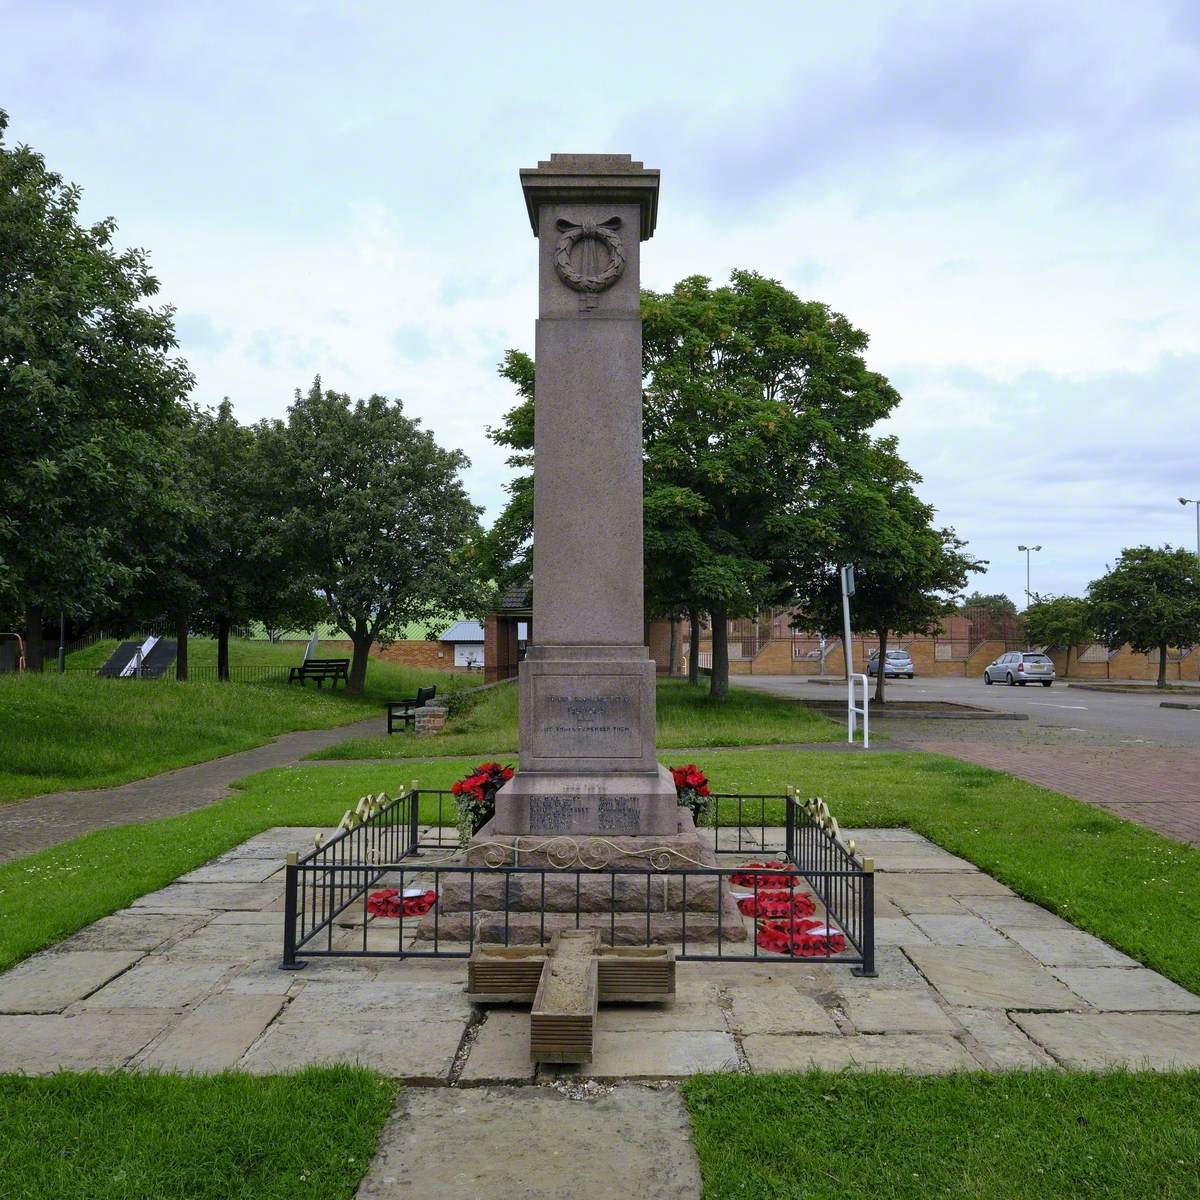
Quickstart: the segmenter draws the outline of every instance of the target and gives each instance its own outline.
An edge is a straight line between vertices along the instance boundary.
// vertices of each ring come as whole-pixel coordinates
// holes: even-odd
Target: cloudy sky
[[[889,425],[924,478],[923,493],[992,566],[980,586],[1021,598],[1025,584],[1020,542],[1035,543],[1033,590],[1077,593],[1127,544],[1194,544],[1194,517],[1175,498],[1200,494],[1200,4],[1159,2],[740,3],[359,3],[0,0],[0,25],[9,48],[0,67],[0,105],[10,113],[9,141],[31,143],[83,191],[86,216],[116,215],[122,242],[148,247],[204,404],[229,395],[243,419],[280,414],[317,371],[337,390],[398,396],[446,442],[471,455],[470,491],[494,515],[507,471],[483,432],[513,401],[494,369],[506,346],[532,349],[536,265],[516,172],[555,151],[626,151],[663,171],[658,235],[643,250],[643,284],[664,291],[683,275],[752,267],[840,310],[871,335],[870,366],[889,375],[906,399]]]

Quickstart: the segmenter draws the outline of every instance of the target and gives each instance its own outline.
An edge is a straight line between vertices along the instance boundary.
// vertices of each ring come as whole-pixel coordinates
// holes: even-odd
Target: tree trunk
[[[44,610],[39,604],[28,608],[26,614],[26,624],[24,636],[25,644],[26,671],[41,672],[44,664]]]
[[[669,659],[667,673],[669,678],[675,677],[677,671],[678,651],[678,619],[672,615],[670,622]]]
[[[728,621],[725,609],[714,609],[710,614],[712,633],[712,658],[709,695],[712,700],[723,702],[728,698],[729,688],[728,629]]]
[[[229,639],[231,622],[229,617],[223,615],[218,618],[217,676],[219,681],[229,681]]]
[[[186,617],[177,617],[175,626],[177,648],[176,659],[176,669],[175,676],[177,681],[186,681],[188,677],[188,623]]]
[[[1157,688],[1166,688],[1166,683],[1167,653],[1168,648],[1167,643],[1163,642],[1160,646],[1160,657],[1157,684]]]
[[[885,701],[885,681],[886,675],[885,668],[887,645],[887,629],[877,630],[879,642],[878,668],[877,673],[875,702],[882,705]]]
[[[356,631],[352,636],[353,651],[347,686],[347,691],[354,694],[362,694],[364,689],[370,649],[374,640],[373,635],[368,632]]]
[[[699,651],[701,632],[700,613],[695,609],[689,609],[689,630],[688,685],[699,686]]]

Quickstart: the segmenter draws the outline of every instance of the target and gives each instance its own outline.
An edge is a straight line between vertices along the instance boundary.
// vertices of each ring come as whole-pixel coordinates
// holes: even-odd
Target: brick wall
[[[466,668],[454,667],[453,658],[453,647],[449,644],[426,640],[403,640],[394,642],[385,648],[374,646],[371,651],[372,657],[414,668],[445,670],[465,673]],[[348,653],[350,644],[346,643]]]
[[[888,649],[906,649],[913,659],[916,675],[926,677],[981,677],[986,666],[1002,653],[1025,646],[996,639],[982,642],[964,656],[965,642],[943,638],[900,637],[888,639]],[[816,658],[794,658],[792,639],[776,639],[766,643],[754,658],[730,658],[730,675],[795,675],[816,676],[822,674],[820,663]],[[1157,662],[1149,656],[1134,653],[1127,645],[1107,662],[1080,662],[1077,649],[1071,654],[1070,679],[1157,680]],[[1167,681],[1200,681],[1200,651],[1193,651],[1181,661],[1168,660]],[[844,676],[844,657],[840,640],[832,640],[827,649],[823,673],[826,677]],[[854,660],[856,669],[863,672],[870,652],[878,647],[878,640],[872,636],[855,636],[854,641]],[[1051,650],[1050,655],[1060,676],[1064,674],[1065,651]],[[938,644],[953,646],[954,658],[937,657]],[[702,652],[711,652],[711,639],[706,635],[699,646]],[[681,652],[685,663],[689,648],[684,637]]]

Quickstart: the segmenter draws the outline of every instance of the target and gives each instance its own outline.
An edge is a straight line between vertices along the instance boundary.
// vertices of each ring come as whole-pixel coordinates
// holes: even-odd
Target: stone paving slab
[[[146,956],[128,971],[90,996],[82,1005],[83,1009],[106,1010],[131,1009],[158,1009],[179,1010],[197,1003],[206,996],[231,969],[234,964],[218,961],[182,962],[159,956]]]
[[[845,1015],[859,1033],[956,1033],[957,1025],[938,1003],[932,990],[926,993],[881,987],[876,990],[865,990],[847,995],[841,1003]]]
[[[240,1060],[239,1069],[256,1074],[283,1074],[313,1065],[336,1063],[356,1063],[413,1084],[446,1083],[465,1030],[464,1022],[413,1018],[413,1014],[398,1012],[327,1016],[323,1021],[295,1020],[287,1010]]]
[[[964,897],[961,903],[963,908],[983,918],[999,930],[1006,932],[1010,929],[1040,929],[1072,931],[1076,928],[1071,923],[1041,907],[1014,895],[1004,896]]]
[[[174,883],[139,898],[133,902],[132,908],[162,912],[173,911],[204,912],[223,909],[265,910],[277,901],[282,902],[282,888],[247,883]]]
[[[0,1073],[49,1074],[59,1071],[85,1071],[115,1069],[124,1065],[162,1031],[168,1019],[167,1013],[129,1012],[120,1014],[84,1013],[73,1016],[53,1015],[0,1015]]]
[[[915,965],[950,1004],[955,1006],[1001,1009],[1069,1010],[1083,1007],[1081,1000],[1034,959],[1018,948],[998,949],[967,947],[923,946],[912,948],[908,953]]]
[[[1078,1069],[1101,1070],[1115,1066],[1159,1070],[1200,1068],[1200,1016],[1188,1014],[1062,1013],[1016,1013],[1012,1018],[1027,1034],[1065,1066]]]
[[[478,1029],[458,1081],[465,1086],[481,1084],[518,1083],[532,1080],[536,1073],[536,1065],[530,1059],[530,1024],[527,1010],[515,1011],[500,1009],[489,1009],[485,1022]]]
[[[1040,962],[1047,966],[1120,967],[1137,967],[1136,961],[1092,935],[1073,929],[1046,929],[1011,927],[1006,931],[1008,937]]]
[[[1055,1066],[1055,1060],[1025,1034],[1006,1012],[986,1009],[959,1008],[951,1010],[955,1021],[963,1027],[971,1038],[998,1070],[1029,1069]]]
[[[768,1033],[837,1033],[837,1026],[832,1017],[818,1001],[785,983],[751,988],[731,988],[732,1008],[730,1016],[730,1028],[741,1034]]]
[[[953,915],[934,913],[912,912],[909,918],[932,944],[942,946],[1006,947],[1010,944],[1007,939],[980,918],[971,914]]]
[[[957,1070],[978,1070],[981,1065],[958,1040],[948,1035],[922,1034],[866,1035],[856,1037],[832,1036],[789,1037],[784,1035],[762,1034],[744,1038],[743,1047],[752,1071],[757,1074],[804,1071],[813,1068],[836,1071],[847,1068],[896,1070],[914,1073],[939,1073]]]
[[[877,917],[875,923],[875,933],[876,947],[932,944],[929,936],[908,917]]]
[[[690,1140],[690,1123],[682,1100],[676,1090],[626,1085],[591,1099],[572,1100],[547,1087],[406,1090],[380,1137],[379,1150],[356,1194],[359,1200],[595,1200],[617,1196],[640,1200],[696,1200],[703,1190],[698,1161]]]
[[[144,952],[154,951],[172,937],[198,928],[201,918],[182,913],[160,913],[123,910],[99,920],[79,931],[53,948],[57,952],[76,950],[138,950]]]
[[[1104,1011],[1130,1011],[1134,1010],[1200,1012],[1200,997],[1177,985],[1154,972],[1143,968],[1127,969],[1116,967],[1051,967],[1052,973],[1094,1008]]]
[[[594,1059],[581,1067],[578,1072],[591,1079],[643,1079],[680,1078],[703,1072],[736,1070],[738,1066],[737,1046],[732,1036],[724,1031],[693,1031],[617,1032],[598,1029],[594,1038]]]
[[[21,963],[0,977],[0,1013],[48,1013],[59,1012],[93,992],[131,967],[142,956],[138,950],[79,950],[40,954]]]
[[[276,1016],[284,1002],[282,997],[221,993],[205,1000],[189,1012],[140,1058],[137,1065],[149,1069],[197,1073],[214,1073],[233,1068]]]

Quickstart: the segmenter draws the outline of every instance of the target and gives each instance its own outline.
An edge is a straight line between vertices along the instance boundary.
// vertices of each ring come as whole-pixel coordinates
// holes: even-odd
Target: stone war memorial
[[[675,960],[734,962],[823,960],[867,976],[875,975],[873,865],[845,841],[823,802],[784,795],[709,794],[706,780],[699,827],[686,788],[656,757],[656,670],[644,640],[641,247],[656,231],[660,174],[624,154],[556,154],[519,174],[530,226],[538,242],[532,639],[518,678],[519,770],[488,763],[450,792],[415,787],[395,798],[366,797],[330,841],[287,863],[284,903],[284,969],[299,969],[311,958],[334,956],[468,959],[467,997],[476,1004],[530,1004],[530,1056],[539,1063],[590,1062],[599,1004],[661,1003],[675,996]],[[461,788],[487,776],[492,802],[465,819]]]
[[[686,862],[695,858],[696,839],[690,813],[678,806],[673,778],[656,760],[655,671],[644,644],[641,389],[640,244],[653,235],[657,218],[659,174],[624,155],[555,155],[521,174],[527,210],[538,245],[538,288],[533,615],[534,642],[520,668],[520,773],[497,795],[496,816],[485,834],[490,844],[521,846],[523,860],[538,852],[538,840],[558,837],[607,839],[605,858],[633,866],[644,849],[682,850]]]

